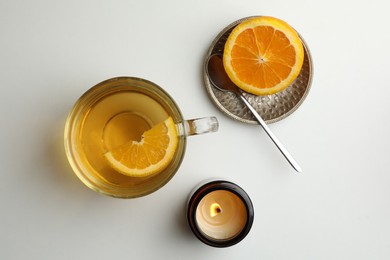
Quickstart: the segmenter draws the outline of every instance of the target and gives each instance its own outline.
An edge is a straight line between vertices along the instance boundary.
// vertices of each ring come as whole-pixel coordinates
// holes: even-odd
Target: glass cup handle
[[[216,117],[203,117],[205,118],[201,118],[186,120],[183,121],[183,135],[187,136],[196,135],[207,133],[216,132],[218,129],[219,125],[218,121]]]

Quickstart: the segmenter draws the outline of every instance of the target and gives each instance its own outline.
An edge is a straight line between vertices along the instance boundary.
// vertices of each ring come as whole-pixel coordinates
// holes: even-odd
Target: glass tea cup
[[[66,154],[73,170],[80,180],[88,187],[95,191],[109,196],[121,198],[133,198],[150,194],[163,186],[172,178],[179,168],[185,153],[187,136],[218,131],[218,120],[214,117],[208,117],[189,120],[184,119],[178,106],[170,95],[159,86],[147,80],[133,77],[119,77],[106,80],[92,87],[79,98],[71,110],[66,121],[64,137]],[[159,172],[145,177],[131,177],[120,173],[113,169],[104,157],[106,152],[129,141],[138,138],[145,131],[168,118],[172,117],[178,131],[178,144],[172,160],[167,166]]]

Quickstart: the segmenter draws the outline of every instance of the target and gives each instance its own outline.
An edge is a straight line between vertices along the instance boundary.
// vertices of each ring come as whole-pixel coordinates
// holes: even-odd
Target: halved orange
[[[265,16],[249,18],[235,27],[232,31],[227,40],[224,48],[223,59],[224,67],[230,79],[240,88],[250,93],[257,95],[262,95],[273,94],[287,88],[298,76],[303,64],[304,56],[303,46],[299,36],[295,30],[285,22],[277,18]]]
[[[105,157],[113,169],[125,175],[135,177],[145,177],[160,172],[167,167],[174,157],[175,152],[178,144],[178,134],[176,126],[172,118],[171,117],[156,125],[148,131],[144,132],[140,141],[130,141],[104,154]]]

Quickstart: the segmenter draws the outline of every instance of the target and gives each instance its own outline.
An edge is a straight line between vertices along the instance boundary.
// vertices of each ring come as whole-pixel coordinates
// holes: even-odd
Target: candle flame
[[[210,216],[213,217],[217,216],[218,214],[222,213],[222,209],[220,205],[217,203],[212,203],[210,207]]]

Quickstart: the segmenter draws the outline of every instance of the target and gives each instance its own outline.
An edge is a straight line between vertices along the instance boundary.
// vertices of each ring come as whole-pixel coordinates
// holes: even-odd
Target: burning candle
[[[249,197],[245,191],[240,187],[232,182],[221,180],[215,180],[201,185],[194,190],[190,197],[187,207],[187,216],[188,222],[194,234],[203,242],[211,246],[220,247],[226,247],[231,246],[241,241],[249,232],[253,223],[254,213],[253,206]]]

